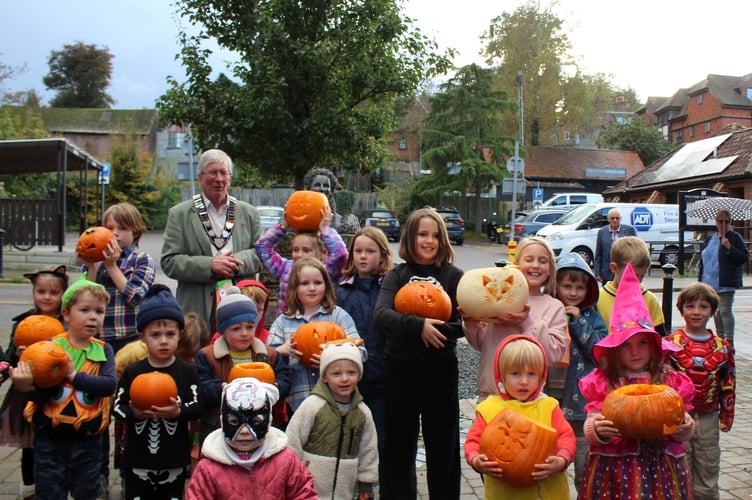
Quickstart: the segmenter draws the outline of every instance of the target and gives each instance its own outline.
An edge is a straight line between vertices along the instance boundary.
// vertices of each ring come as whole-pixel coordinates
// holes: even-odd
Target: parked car
[[[284,214],[284,208],[277,206],[257,206],[256,208],[259,214],[262,232],[264,232],[270,228],[279,221]]]
[[[569,209],[541,209],[530,212],[523,212],[514,220],[514,239],[518,242],[525,237],[535,235],[541,229],[558,220],[564,215],[570,211]]]
[[[463,245],[464,241],[465,222],[456,208],[450,207],[440,207],[435,209],[441,216],[445,222],[448,233],[449,239],[458,245]]]
[[[367,210],[362,213],[359,219],[361,227],[369,226],[373,226],[383,231],[389,240],[396,241],[400,239],[401,226],[399,221],[395,216],[393,212],[385,209],[375,209],[371,210]]]

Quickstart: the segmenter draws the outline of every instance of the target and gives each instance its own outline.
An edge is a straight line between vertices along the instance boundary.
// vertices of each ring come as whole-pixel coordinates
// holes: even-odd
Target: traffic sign
[[[102,171],[100,172],[99,179],[99,183],[102,184],[109,184],[110,182],[110,165],[109,163],[105,163],[104,162]]]
[[[517,156],[512,156],[507,160],[506,165],[507,170],[512,174],[517,173],[524,177],[524,161],[521,157]]]
[[[513,194],[524,195],[526,188],[526,179],[518,177],[516,181],[516,186],[513,178],[502,178],[502,194]]]
[[[541,188],[533,188],[532,191],[533,196],[533,200],[543,200],[543,189]]]

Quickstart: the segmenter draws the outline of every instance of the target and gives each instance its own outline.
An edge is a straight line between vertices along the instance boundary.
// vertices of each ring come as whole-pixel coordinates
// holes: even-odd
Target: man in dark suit
[[[610,268],[611,259],[610,254],[613,242],[617,239],[624,236],[637,236],[635,228],[630,225],[621,223],[621,215],[619,209],[613,208],[609,212],[607,217],[609,224],[599,229],[597,235],[595,256],[594,263],[594,272],[598,281],[602,284],[607,282],[613,280],[614,276]]]

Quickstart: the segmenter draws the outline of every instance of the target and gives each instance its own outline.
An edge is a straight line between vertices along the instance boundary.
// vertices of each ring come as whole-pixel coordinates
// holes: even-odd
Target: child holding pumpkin
[[[67,372],[62,384],[45,389],[35,387],[30,364],[20,361],[12,373],[12,379],[19,391],[28,392],[29,401],[23,415],[34,426],[34,474],[36,491],[49,498],[66,498],[69,493],[75,498],[96,498],[103,492],[100,478],[102,459],[102,432],[108,427],[111,398],[116,386],[113,349],[110,345],[94,337],[102,328],[109,295],[102,285],[81,278],[69,287],[62,296],[62,315],[69,328],[67,332],[51,339],[66,351],[69,357]],[[35,365],[45,366],[45,359],[32,360]]]
[[[196,356],[195,363],[201,382],[205,411],[201,419],[200,444],[208,434],[219,427],[219,416],[222,388],[228,381],[230,372],[234,365],[249,362],[265,362],[273,368],[280,393],[287,394],[290,387],[286,359],[278,355],[275,349],[265,344],[255,337],[255,329],[259,319],[256,306],[250,298],[240,293],[238,287],[232,286],[218,305],[216,311],[217,328],[222,336],[214,342],[202,348]]]
[[[270,329],[268,344],[287,360],[287,368],[290,384],[287,401],[290,418],[319,380],[319,354],[314,354],[309,367],[301,359],[302,354],[292,339],[298,328],[308,323],[322,321],[330,321],[336,323],[344,330],[347,337],[359,339],[360,337],[352,317],[343,309],[337,306],[335,292],[324,264],[318,259],[311,257],[302,257],[292,265],[289,277],[289,288],[291,293],[287,294],[284,313],[275,320]]]
[[[297,232],[292,240],[292,259],[283,258],[276,250],[277,245],[287,236],[288,223],[284,216],[279,223],[272,226],[256,241],[255,248],[259,258],[275,280],[279,281],[277,316],[284,314],[286,302],[286,294],[289,278],[293,264],[302,257],[310,256],[325,262],[330,279],[334,282],[338,282],[342,275],[343,268],[348,258],[347,247],[339,234],[330,224],[334,214],[330,210],[326,212],[322,211],[319,232]]]
[[[513,335],[503,340],[495,352],[494,373],[498,394],[487,398],[476,406],[476,417],[467,435],[464,450],[466,460],[476,472],[484,475],[485,499],[513,498],[517,500],[536,500],[569,499],[570,495],[567,477],[565,471],[574,458],[575,438],[573,430],[555,399],[542,393],[548,372],[546,357],[541,344],[531,336]],[[535,434],[540,429],[522,420],[513,425],[499,424],[494,419],[505,409],[510,409],[520,416],[547,427],[555,435],[545,439]],[[487,450],[482,435],[500,431],[499,437],[486,436],[499,445]],[[523,472],[520,463],[526,461],[528,465]],[[553,445],[539,450],[543,442]]]
[[[691,380],[684,374],[673,369],[664,362],[667,354],[678,351],[680,347],[661,338],[652,326],[649,312],[643,299],[639,281],[631,265],[627,263],[616,295],[608,335],[593,346],[593,357],[599,367],[579,381],[579,387],[587,402],[585,409],[588,414],[583,429],[591,447],[579,489],[579,499],[608,498],[638,499],[651,498],[692,499],[691,473],[685,459],[686,443],[692,436],[695,429],[694,421],[687,411],[691,410],[695,390]],[[657,384],[658,395],[635,397],[656,398],[659,402],[631,409],[627,400],[636,396],[624,397],[609,414],[611,421],[605,417],[604,400],[615,390],[629,384]],[[644,439],[625,437],[644,428],[650,428],[654,422],[660,423],[670,406],[661,404],[675,391],[684,404],[678,420],[662,426],[663,435]],[[631,426],[620,425],[618,429],[612,419],[624,415]],[[634,387],[636,394],[652,392],[646,387],[638,385]],[[672,398],[671,408],[677,404]]]
[[[15,385],[10,385],[0,409],[0,445],[21,448],[21,464],[22,482],[19,486],[20,496],[26,498],[34,496],[34,455],[32,446],[33,434],[32,426],[22,417],[27,400],[26,394],[16,390]],[[63,318],[61,311],[62,297],[68,286],[68,277],[64,264],[49,270],[45,269],[23,275],[32,283],[33,308],[13,318],[9,345],[4,358],[12,368],[17,366],[19,358],[25,347],[17,347],[14,340],[15,332],[20,322],[32,315],[44,315],[52,317],[62,322]]]
[[[566,369],[566,373],[563,397],[560,404],[566,418],[574,430],[577,442],[574,462],[575,486],[579,487],[583,469],[588,451],[588,444],[584,434],[583,426],[586,418],[584,398],[578,387],[578,381],[595,368],[595,362],[592,355],[592,347],[608,334],[607,326],[595,308],[599,293],[599,285],[593,272],[582,257],[575,251],[563,256],[557,264],[557,298],[564,304],[568,322],[568,330],[571,343],[569,354],[569,365]]]
[[[525,334],[536,338],[541,344],[551,365],[556,366],[568,358],[569,339],[565,309],[563,304],[554,298],[556,290],[556,263],[554,251],[546,241],[538,237],[526,237],[518,244],[515,262],[527,281],[529,293],[528,306],[522,313],[507,312],[493,323],[487,323],[467,316],[463,317],[463,329],[469,344],[482,353],[478,371],[478,384],[479,402],[491,395],[496,395],[496,385],[493,378],[495,352],[500,342],[506,337],[516,334]],[[558,391],[554,396],[561,397],[564,387],[564,375],[555,378],[549,375],[548,390],[554,389]]]
[[[670,358],[674,367],[688,375],[695,385],[693,417],[698,430],[687,444],[687,461],[691,470],[695,497],[699,499],[719,498],[718,482],[720,469],[720,432],[730,432],[733,423],[735,406],[735,364],[734,351],[729,342],[707,328],[707,323],[719,307],[719,296],[711,286],[702,282],[696,282],[683,289],[677,299],[677,307],[685,321],[685,326],[672,334],[668,340],[681,348],[678,352],[671,353]]]
[[[373,499],[373,486],[378,480],[378,456],[376,428],[369,408],[364,402],[357,386],[364,372],[361,351],[352,343],[325,345],[320,357],[320,378],[310,395],[306,398],[292,417],[286,430],[290,446],[303,461],[314,476],[315,484],[320,499],[356,498],[360,500]]]
[[[433,498],[460,498],[459,406],[458,393],[458,362],[455,351],[457,339],[462,337],[461,317],[457,311],[456,292],[463,271],[453,265],[454,255],[443,219],[434,209],[424,208],[412,212],[406,221],[400,241],[399,257],[406,261],[385,274],[374,313],[375,325],[385,334],[385,434],[384,463],[379,492],[386,498],[415,498],[417,494],[415,470],[418,436],[421,425],[426,445],[429,495]],[[412,281],[430,281],[441,286],[451,299],[451,318],[447,321],[399,313],[395,308],[395,297],[399,290]]]
[[[182,310],[168,288],[160,283],[150,288],[140,306],[137,321],[139,339],[145,343],[147,350],[146,358],[131,364],[125,368],[119,383],[113,407],[113,414],[117,420],[127,424],[126,443],[121,465],[124,471],[125,485],[124,491],[126,499],[147,498],[182,498],[186,479],[186,468],[191,462],[190,453],[192,442],[189,432],[189,422],[200,417],[202,410],[199,377],[193,365],[176,357],[179,339],[185,325]],[[177,391],[174,395],[158,382],[150,383],[150,390],[156,398],[164,398],[170,403],[163,406],[139,407],[133,404],[137,394],[131,392],[135,379],[140,376],[151,376],[156,372],[166,374],[174,381]],[[164,397],[159,391],[167,392]]]

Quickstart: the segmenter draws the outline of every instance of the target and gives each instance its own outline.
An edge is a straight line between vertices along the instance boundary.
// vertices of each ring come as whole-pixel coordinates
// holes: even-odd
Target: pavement
[[[720,499],[752,499],[752,300],[740,300],[739,293],[735,306],[736,328],[736,348],[737,390],[735,423],[730,433],[721,433],[721,449]],[[20,451],[14,448],[0,447],[0,500],[22,498],[18,495],[20,479]],[[664,282],[664,272],[659,268],[653,268],[643,281],[645,286],[655,292],[661,301],[664,289],[673,290],[671,304],[674,312],[672,323],[674,329],[683,326],[682,319],[677,313],[674,306],[676,293],[697,279],[693,277],[674,278],[670,283]],[[480,477],[461,457],[462,471],[461,499],[483,499],[483,484]],[[474,417],[475,399],[462,399],[460,404],[461,445]],[[421,446],[416,460],[418,483],[418,499],[429,499],[426,482],[425,452]],[[12,294],[18,299],[13,302],[16,306],[26,298],[31,306],[30,286],[26,284],[0,285],[16,287],[19,292]],[[10,330],[10,317],[0,317],[0,346],[7,347]],[[110,470],[110,498],[120,498],[120,481],[117,471]],[[577,498],[573,483],[573,471],[571,466],[569,470],[571,497]],[[157,281],[173,286],[173,282],[158,272]],[[486,246],[488,242],[466,241],[466,245]],[[0,389],[0,398],[4,397],[8,384],[4,384]],[[75,244],[75,239],[68,238],[68,242]],[[747,281],[752,284],[752,277],[748,276]],[[58,252],[55,246],[50,252]],[[70,251],[67,244],[65,250]]]

